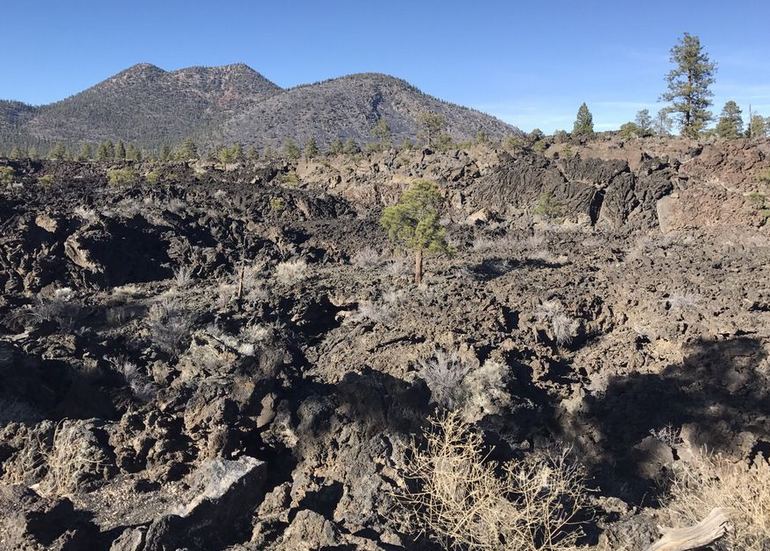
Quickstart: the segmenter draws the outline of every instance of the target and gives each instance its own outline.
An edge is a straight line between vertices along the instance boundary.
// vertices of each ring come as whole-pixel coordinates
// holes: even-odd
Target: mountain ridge
[[[145,148],[174,145],[190,137],[203,144],[238,143],[260,147],[277,147],[289,139],[302,143],[312,138],[324,146],[337,139],[351,139],[362,144],[372,140],[372,128],[383,117],[391,128],[393,140],[416,139],[420,132],[420,114],[430,111],[440,113],[447,122],[446,132],[456,140],[471,139],[481,132],[496,138],[519,130],[490,115],[425,94],[408,81],[388,74],[372,72],[350,74],[283,89],[244,62],[211,67],[195,66],[169,70],[145,62],[133,65],[71,96],[39,107],[13,101],[0,101],[0,145],[35,142],[75,144],[108,140],[124,140]]]

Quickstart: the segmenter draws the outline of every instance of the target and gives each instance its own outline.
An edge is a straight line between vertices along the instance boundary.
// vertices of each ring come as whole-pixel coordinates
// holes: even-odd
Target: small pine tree
[[[586,103],[582,103],[578,111],[576,119],[573,128],[573,134],[580,136],[592,136],[594,132],[593,120],[592,115]]]
[[[644,137],[651,136],[653,132],[653,122],[652,118],[648,109],[643,109],[638,111],[635,118],[635,123],[638,128],[640,136]]]
[[[338,155],[343,153],[344,149],[344,145],[341,139],[337,138],[331,144],[329,150],[329,154],[334,155]]]
[[[673,125],[673,122],[670,117],[668,109],[665,108],[658,111],[653,126],[654,133],[659,136],[670,136]]]
[[[86,161],[93,158],[93,152],[92,147],[90,143],[84,143],[81,147],[80,152],[77,158],[82,161]]]
[[[39,153],[38,149],[34,146],[33,146],[28,149],[27,154],[28,158],[32,160],[38,160],[40,156]]]
[[[490,140],[488,134],[483,130],[482,130],[477,131],[477,132],[475,140],[476,144],[482,145],[484,144],[488,144]]]
[[[134,144],[129,144],[126,148],[126,159],[130,161],[141,161],[141,153]]]
[[[199,152],[197,144],[190,138],[187,138],[180,146],[176,154],[176,158],[180,161],[197,160],[199,157]]]
[[[319,155],[319,149],[315,138],[311,136],[307,141],[304,148],[304,155],[306,159],[313,159]]]
[[[414,282],[419,285],[422,281],[424,252],[447,252],[449,248],[445,236],[445,229],[440,225],[438,211],[442,203],[442,198],[435,183],[425,180],[419,180],[414,182],[408,190],[403,193],[398,203],[384,209],[380,222],[391,240],[401,243],[415,252],[415,267]]]
[[[112,158],[110,152],[109,147],[107,142],[103,142],[99,144],[97,149],[96,158],[97,161],[106,161]]]
[[[742,111],[734,100],[728,100],[725,104],[716,127],[716,132],[719,137],[726,139],[735,139],[742,135],[743,129]]]
[[[768,130],[767,123],[764,117],[758,114],[754,114],[751,118],[750,124],[748,129],[749,137],[754,138],[762,138],[767,136]]]
[[[425,112],[420,115],[419,120],[421,124],[424,137],[429,147],[434,147],[442,133],[446,130],[447,126],[446,119],[441,114],[434,112]]]
[[[123,141],[119,141],[115,149],[115,159],[120,160],[125,160],[127,154],[125,145]]]
[[[361,152],[360,148],[358,144],[350,137],[344,144],[343,149],[344,154],[356,154]]]
[[[250,146],[247,150],[246,155],[247,160],[254,162],[258,161],[260,157],[258,150],[254,146]]]
[[[67,151],[66,146],[62,143],[57,143],[50,152],[49,157],[54,160],[63,160],[67,158]]]
[[[372,130],[372,136],[378,141],[379,145],[383,148],[389,148],[391,144],[391,131],[390,127],[387,122],[384,118],[380,118],[377,123]]]
[[[12,159],[16,160],[21,159],[25,156],[21,149],[17,146],[13,146],[10,151],[9,154],[9,158]]]
[[[710,87],[715,81],[716,64],[712,62],[704,50],[698,37],[685,33],[678,44],[672,48],[670,59],[676,66],[667,74],[668,91],[661,96],[662,101],[672,102],[669,112],[676,113],[683,137],[697,138],[711,119],[711,114],[708,108],[711,104],[712,93]]]
[[[167,144],[163,144],[159,152],[159,160],[163,162],[168,162],[170,159],[171,161],[172,153],[171,147]]]
[[[291,160],[296,160],[300,158],[301,154],[300,148],[298,146],[295,141],[289,138],[286,141],[283,146],[284,155]]]

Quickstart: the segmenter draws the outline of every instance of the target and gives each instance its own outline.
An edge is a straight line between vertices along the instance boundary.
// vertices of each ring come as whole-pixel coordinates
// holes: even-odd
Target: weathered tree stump
[[[694,526],[685,528],[661,528],[663,536],[649,547],[645,551],[686,551],[696,549],[712,543],[726,534],[729,520],[725,511],[720,508],[714,508],[706,518]]]

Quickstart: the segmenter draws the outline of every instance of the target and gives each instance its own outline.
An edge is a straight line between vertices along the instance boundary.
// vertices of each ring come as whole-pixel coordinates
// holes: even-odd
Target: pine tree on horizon
[[[668,91],[661,95],[661,100],[671,102],[669,111],[677,116],[682,135],[691,138],[697,138],[712,118],[712,114],[708,109],[712,104],[711,100],[713,93],[709,88],[715,81],[716,65],[704,50],[698,37],[685,33],[678,43],[671,49],[670,60],[675,66],[666,77]]]

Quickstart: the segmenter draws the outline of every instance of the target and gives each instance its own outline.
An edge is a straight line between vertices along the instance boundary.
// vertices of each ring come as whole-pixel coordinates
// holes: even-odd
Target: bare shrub
[[[412,274],[412,269],[410,261],[405,257],[395,257],[392,261],[385,265],[383,270],[386,275],[394,279],[401,279],[410,277]]]
[[[699,294],[687,292],[676,292],[671,294],[664,301],[670,311],[675,312],[682,312],[691,311],[696,308],[700,302],[702,297]]]
[[[347,319],[354,323],[359,323],[369,321],[376,323],[386,323],[392,319],[393,315],[391,309],[385,304],[381,304],[374,301],[366,300],[359,303],[357,311]]]
[[[381,266],[383,262],[382,255],[375,249],[371,247],[366,247],[359,250],[351,259],[351,263],[358,268],[367,269],[375,269]]]
[[[535,317],[538,322],[549,324],[553,338],[559,346],[569,345],[576,335],[579,328],[579,322],[566,314],[563,307],[559,301],[552,300],[542,302],[535,311]]]
[[[672,448],[678,448],[684,444],[681,434],[681,428],[669,424],[659,429],[650,429],[649,434],[662,443]]]
[[[425,448],[417,449],[407,465],[405,477],[413,483],[400,496],[407,524],[416,532],[424,532],[447,549],[488,550],[498,551],[509,550],[523,551],[538,550],[560,551],[574,549],[582,533],[578,518],[587,505],[587,493],[582,470],[570,462],[567,451],[555,454],[533,454],[523,461],[511,461],[501,465],[487,460],[482,437],[457,415],[451,413],[433,423],[433,429],[427,433]]]
[[[479,253],[493,252],[497,253],[508,252],[521,247],[521,241],[508,234],[496,237],[491,237],[481,236],[474,239],[472,246],[473,251]]]
[[[141,369],[134,363],[122,357],[109,357],[105,358],[117,373],[123,376],[133,395],[139,400],[143,402],[151,402],[157,393],[157,387]]]
[[[443,350],[437,350],[433,357],[420,362],[419,375],[426,383],[431,393],[431,402],[447,410],[452,410],[459,406],[465,399],[465,390],[462,383],[471,366],[462,360],[456,352],[449,353]]]
[[[109,468],[109,461],[104,452],[94,433],[85,426],[83,421],[65,420],[57,425],[53,439],[53,444],[46,458],[48,473],[40,485],[46,494],[60,495],[70,494],[82,490],[83,484],[101,478],[106,479]]]
[[[184,307],[178,299],[171,297],[166,297],[152,305],[148,313],[147,322],[151,340],[157,347],[175,357],[179,354],[188,339],[194,323],[194,314]]]
[[[285,261],[278,264],[275,269],[275,278],[281,283],[288,285],[298,283],[304,280],[308,277],[308,266],[306,261],[302,259],[292,259],[294,260]]]
[[[470,422],[481,420],[484,416],[502,413],[511,403],[507,388],[509,370],[507,366],[494,360],[489,360],[474,370],[471,364],[463,360],[457,352],[448,352],[438,349],[432,358],[420,362],[419,375],[426,383],[431,393],[431,402],[436,404],[442,409],[459,412],[463,420]]]
[[[29,316],[31,321],[35,323],[40,323],[50,321],[56,322],[60,330],[65,333],[71,333],[75,327],[81,310],[81,306],[79,302],[75,300],[75,295],[71,288],[61,288],[56,290],[48,297],[42,297],[38,296],[30,309]]]
[[[766,551],[770,531],[770,464],[759,455],[752,465],[742,461],[735,461],[721,455],[713,455],[702,452],[695,452],[691,461],[678,461],[674,466],[670,488],[670,496],[662,513],[666,523],[672,526],[693,525],[705,518],[713,508],[721,507],[727,511],[733,528],[725,538],[726,549],[733,551]]]
[[[173,282],[174,287],[178,289],[183,289],[188,288],[191,284],[193,279],[193,275],[194,269],[190,266],[181,266],[174,271],[174,275]]]

